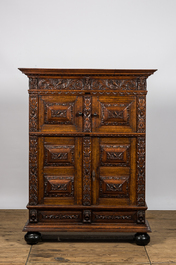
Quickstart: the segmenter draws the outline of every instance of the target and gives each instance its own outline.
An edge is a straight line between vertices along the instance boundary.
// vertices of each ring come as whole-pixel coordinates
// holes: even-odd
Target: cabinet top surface
[[[56,69],[38,68],[19,68],[20,71],[25,74],[29,77],[34,77],[34,76],[38,77],[43,76],[49,77],[66,76],[115,76],[125,76],[143,76],[147,77],[154,73],[157,69],[109,69]]]

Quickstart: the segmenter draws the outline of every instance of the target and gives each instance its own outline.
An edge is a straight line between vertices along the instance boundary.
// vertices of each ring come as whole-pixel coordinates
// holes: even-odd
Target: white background
[[[158,71],[148,79],[147,114],[147,155],[146,159],[147,177],[147,202],[150,209],[176,209],[176,99],[176,0],[170,0],[34,0],[0,0],[0,7],[0,139],[0,208],[25,208],[28,200],[28,78],[19,71],[17,67],[74,68],[131,69],[158,69]]]

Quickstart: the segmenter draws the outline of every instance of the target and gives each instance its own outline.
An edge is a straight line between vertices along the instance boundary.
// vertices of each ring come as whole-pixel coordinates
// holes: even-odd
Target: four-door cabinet
[[[29,219],[23,230],[28,232],[25,236],[27,243],[34,244],[38,242],[41,236],[40,232],[82,232],[134,232],[137,245],[145,245],[151,240],[147,232],[151,231],[145,216],[145,212],[147,208],[145,201],[145,146],[146,102],[146,79],[157,70],[120,70],[66,69],[36,69],[22,68],[21,71],[29,77],[29,203],[27,207],[29,211]]]

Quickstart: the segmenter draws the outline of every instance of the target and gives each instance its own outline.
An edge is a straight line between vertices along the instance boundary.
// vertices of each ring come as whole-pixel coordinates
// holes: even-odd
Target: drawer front
[[[82,211],[62,211],[64,210],[56,211],[51,211],[47,210],[49,211],[40,211],[38,215],[39,217],[39,223],[41,220],[41,222],[64,223],[62,222],[67,223],[82,222]]]
[[[136,220],[136,212],[132,212],[128,211],[129,212],[110,211],[96,211],[98,212],[93,212],[92,218],[92,222],[95,223],[134,223]]]
[[[60,132],[73,132],[82,131],[83,123],[83,117],[79,114],[81,113],[82,115],[83,107],[83,101],[82,97],[72,96],[40,96],[39,99],[39,130],[41,131]]]
[[[137,98],[128,96],[126,97],[109,97],[101,96],[99,97],[93,97],[92,100],[92,131],[95,132],[103,132],[107,133],[112,132],[116,133],[125,132],[135,132],[136,130],[136,99]]]

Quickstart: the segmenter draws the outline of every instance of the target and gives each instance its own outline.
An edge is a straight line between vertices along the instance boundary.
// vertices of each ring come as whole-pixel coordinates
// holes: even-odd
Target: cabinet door
[[[40,137],[39,140],[39,203],[50,204],[65,205],[82,204],[82,138],[66,137]]]
[[[136,130],[136,99],[135,97],[127,96],[126,97],[120,96],[109,97],[101,96],[97,97],[95,96],[93,97],[92,98],[92,131],[95,132],[117,132],[115,133],[122,132],[135,132]]]
[[[104,205],[128,205],[136,203],[136,162],[135,156],[136,156],[136,138],[94,138],[92,141],[92,173],[94,177],[92,183],[93,200],[93,204]]]
[[[40,96],[39,99],[39,130],[44,131],[53,131],[58,133],[61,132],[71,132],[82,131],[83,117],[83,100],[81,96]]]

